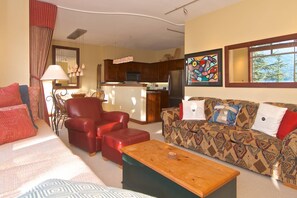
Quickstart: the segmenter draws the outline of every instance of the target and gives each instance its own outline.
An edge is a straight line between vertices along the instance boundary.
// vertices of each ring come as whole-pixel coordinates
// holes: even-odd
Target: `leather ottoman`
[[[102,146],[102,151],[101,149],[102,155],[103,157],[108,159],[120,165],[123,165],[121,148],[126,146],[145,141],[150,140],[150,134],[147,132],[142,130],[129,128],[124,128],[126,129],[122,129],[110,132],[103,135]]]

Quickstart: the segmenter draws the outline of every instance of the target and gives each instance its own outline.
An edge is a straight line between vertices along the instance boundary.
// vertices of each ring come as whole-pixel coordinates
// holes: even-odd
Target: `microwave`
[[[126,72],[126,81],[140,81],[141,80],[141,76],[140,72]]]

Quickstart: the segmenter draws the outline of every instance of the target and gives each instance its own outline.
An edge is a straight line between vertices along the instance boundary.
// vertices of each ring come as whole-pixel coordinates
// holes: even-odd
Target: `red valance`
[[[57,11],[57,6],[52,4],[47,3],[38,1],[36,0],[30,0],[30,26],[46,27],[52,29],[54,29],[56,19]]]

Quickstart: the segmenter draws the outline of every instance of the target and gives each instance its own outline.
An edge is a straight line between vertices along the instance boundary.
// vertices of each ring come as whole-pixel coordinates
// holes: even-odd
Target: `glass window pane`
[[[273,54],[277,54],[286,53],[294,52],[294,47],[289,47],[287,48],[283,48],[273,49],[272,52]]]
[[[252,52],[252,55],[253,57],[260,56],[270,55],[271,54],[271,50],[262,50],[264,51],[260,51]]]
[[[294,54],[286,54],[282,55],[278,55],[262,57],[253,58],[252,61],[252,78],[253,82],[293,82],[295,81],[294,76],[294,66],[295,68],[294,59]]]

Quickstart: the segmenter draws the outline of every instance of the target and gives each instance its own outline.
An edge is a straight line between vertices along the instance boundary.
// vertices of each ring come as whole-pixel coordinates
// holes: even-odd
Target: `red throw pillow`
[[[277,133],[277,137],[282,140],[286,137],[285,136],[297,128],[297,112],[292,112],[294,111],[287,110],[282,120],[279,128]]]
[[[181,121],[183,117],[183,103],[179,103],[179,117]]]
[[[0,88],[0,107],[4,107],[17,105],[22,104],[21,96],[20,93],[19,89],[19,85],[18,83],[14,83],[6,87]]]
[[[24,104],[20,105],[12,106],[8,107],[0,108],[0,145],[6,143],[11,142],[29,137],[36,135],[37,131],[33,125],[26,105]]]

